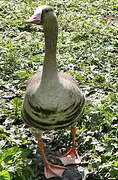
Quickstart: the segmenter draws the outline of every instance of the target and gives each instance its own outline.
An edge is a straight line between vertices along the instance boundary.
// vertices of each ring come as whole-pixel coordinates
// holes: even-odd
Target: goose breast
[[[80,90],[78,86],[70,75],[63,73],[59,73],[58,80],[58,81],[53,79],[45,84],[45,88],[44,89],[41,85],[41,73],[37,73],[29,82],[25,98],[23,112],[23,118],[27,124],[35,128],[38,128],[43,130],[47,130],[60,128],[68,126],[74,123],[81,114],[83,110],[85,99]]]

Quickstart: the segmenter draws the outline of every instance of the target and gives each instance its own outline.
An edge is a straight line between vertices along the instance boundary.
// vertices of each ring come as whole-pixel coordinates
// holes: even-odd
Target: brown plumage
[[[72,147],[69,152],[68,152],[60,159],[64,165],[76,163],[80,162],[80,158],[76,150],[75,136],[76,130],[74,125],[80,116],[83,110],[85,99],[83,95],[80,90],[78,85],[72,76],[65,73],[59,72],[57,71],[56,56],[56,49],[58,29],[57,19],[52,7],[48,6],[41,6],[35,11],[33,16],[25,22],[33,24],[39,24],[43,26],[45,38],[45,53],[44,64],[42,73],[38,72],[28,81],[26,93],[23,106],[22,115],[24,120],[26,124],[28,124],[31,130],[34,135],[38,140],[38,145],[43,159],[45,163],[45,176],[48,178],[56,176],[62,176],[64,169],[64,167],[51,164],[48,162],[44,152],[44,146],[43,142],[41,138],[41,134],[46,130],[56,129],[66,127],[71,125],[72,141]]]

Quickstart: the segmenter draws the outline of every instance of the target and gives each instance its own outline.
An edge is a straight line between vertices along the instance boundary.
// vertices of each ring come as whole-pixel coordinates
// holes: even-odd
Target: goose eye
[[[49,10],[45,10],[46,13],[50,11]]]

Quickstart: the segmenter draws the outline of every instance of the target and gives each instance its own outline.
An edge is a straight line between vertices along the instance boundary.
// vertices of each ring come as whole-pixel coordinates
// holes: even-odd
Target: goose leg
[[[45,155],[44,148],[44,143],[42,139],[38,139],[38,145],[40,153],[45,165],[44,170],[45,177],[48,178],[57,177],[57,176],[61,177],[65,169],[63,166],[53,165],[55,164],[50,163],[47,159]]]
[[[59,158],[62,162],[64,165],[75,164],[77,164],[81,162],[81,158],[78,153],[76,147],[77,147],[76,138],[76,127],[75,126],[71,126],[71,130],[72,140],[72,145],[71,149],[67,152],[61,157]]]

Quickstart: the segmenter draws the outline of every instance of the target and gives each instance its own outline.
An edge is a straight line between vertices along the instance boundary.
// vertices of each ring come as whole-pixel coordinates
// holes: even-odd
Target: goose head
[[[48,25],[50,24],[51,26],[52,22],[56,21],[56,16],[52,7],[51,6],[43,5],[45,6],[41,6],[37,8],[34,12],[34,13],[29,19],[25,21],[26,23],[33,24],[44,25],[44,26],[48,24]]]

